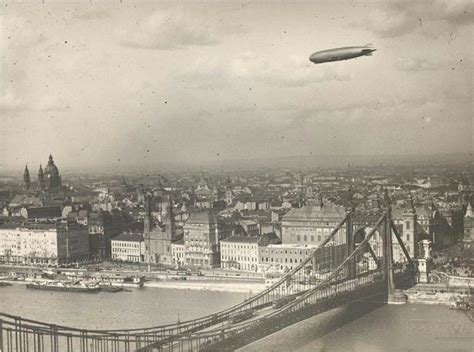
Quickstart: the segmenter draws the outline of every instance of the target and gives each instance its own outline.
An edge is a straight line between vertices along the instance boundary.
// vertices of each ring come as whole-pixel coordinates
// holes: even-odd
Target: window
[[[300,235],[297,235],[296,237],[298,242],[302,240],[301,239]]]
[[[410,222],[408,221],[406,221],[406,229],[410,229]]]
[[[406,234],[406,240],[409,241],[410,241],[410,234]]]
[[[307,242],[307,235],[304,235],[304,242]]]
[[[314,235],[311,235],[311,242],[314,242]]]

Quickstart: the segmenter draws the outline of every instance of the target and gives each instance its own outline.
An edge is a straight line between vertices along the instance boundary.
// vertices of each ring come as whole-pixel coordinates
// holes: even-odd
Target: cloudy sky
[[[243,2],[104,2],[92,1],[1,3],[0,170],[20,168],[27,162],[34,169],[52,153],[62,168],[122,167],[131,165],[156,166],[169,161],[196,163],[200,161],[298,155],[401,154],[473,151],[473,65],[472,50],[474,2],[442,1],[396,2],[323,1],[314,3],[262,2],[258,4]],[[377,49],[373,56],[316,66],[307,60],[311,52],[336,47],[367,44],[372,43]]]

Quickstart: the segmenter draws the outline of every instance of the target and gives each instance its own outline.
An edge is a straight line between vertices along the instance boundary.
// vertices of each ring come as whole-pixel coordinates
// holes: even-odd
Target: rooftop
[[[222,242],[241,243],[258,243],[260,237],[252,236],[232,236],[220,241]]]
[[[328,203],[321,206],[304,206],[300,208],[294,208],[290,210],[287,214],[283,216],[282,221],[340,221],[346,216],[345,209],[341,206],[330,203]]]
[[[143,236],[142,234],[134,233],[124,233],[122,234],[121,234],[112,238],[112,241],[125,241],[138,242],[142,242],[143,240]]]

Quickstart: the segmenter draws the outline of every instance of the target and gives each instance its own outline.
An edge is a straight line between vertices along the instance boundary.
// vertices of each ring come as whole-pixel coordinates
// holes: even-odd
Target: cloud
[[[86,21],[101,20],[103,20],[111,17],[110,13],[104,9],[90,8],[74,16],[74,19]]]
[[[430,71],[445,70],[456,70],[461,72],[468,71],[472,71],[474,67],[474,63],[472,59],[466,58],[455,60],[443,60],[435,61],[424,58],[413,58],[409,57],[407,58],[401,58],[395,63],[395,67],[401,71],[412,72]]]
[[[328,66],[321,66],[316,70],[308,60],[302,57],[281,57],[276,60],[270,59],[252,52],[247,52],[230,59],[210,57],[199,57],[181,72],[177,73],[178,79],[186,85],[190,85],[194,88],[209,89],[222,88],[226,86],[240,84],[248,80],[247,85],[258,83],[273,87],[304,87],[324,82],[339,81],[348,81],[352,78],[350,73],[340,68],[336,68]]]
[[[275,86],[294,87],[303,87],[317,83],[333,81],[347,81],[351,79],[350,75],[346,72],[338,71],[331,67],[324,67],[317,70],[313,70],[313,66],[306,58],[300,57],[282,57],[277,60],[271,60],[267,58],[259,56],[254,53],[248,52],[233,60],[232,65],[232,74],[238,77],[251,77],[267,84]]]
[[[366,20],[358,25],[361,26],[383,38],[391,38],[400,36],[412,32],[414,28],[416,28],[418,24],[418,19],[407,14],[407,13],[395,11],[391,12],[382,10],[375,10],[369,14]]]
[[[470,1],[462,2],[464,1],[451,1],[444,3],[438,0],[438,6],[441,8],[442,18],[448,22],[458,26],[466,25],[474,23],[474,2]],[[444,12],[442,11],[444,7]]]
[[[383,38],[393,38],[402,36],[418,30],[425,36],[431,36],[440,31],[440,27],[449,26],[451,31],[455,31],[460,27],[474,23],[474,2],[470,1],[459,1],[432,0],[428,1],[403,1],[390,4],[386,9],[378,9],[371,12],[366,19],[352,23],[353,27],[365,29]]]
[[[36,110],[47,111],[64,111],[70,108],[69,106],[62,101],[56,96],[44,96],[39,99],[39,100],[32,108]]]
[[[10,90],[0,97],[0,112],[8,112],[29,110],[32,111],[64,111],[71,108],[66,104],[56,96],[42,96],[35,100],[31,100],[27,102],[23,99],[15,94]]]
[[[10,91],[7,91],[4,95],[0,97],[0,112],[8,112],[13,111],[24,110],[25,109],[25,105],[23,101],[17,97],[16,97],[14,93]]]
[[[137,21],[133,28],[123,30],[119,32],[119,43],[124,46],[135,48],[163,50],[172,50],[179,49],[190,46],[207,46],[219,43],[206,24],[187,15],[176,15],[164,12],[156,12],[141,22]]]
[[[437,70],[441,68],[447,64],[443,63],[436,63],[429,61],[425,59],[415,58],[409,58],[407,59],[400,59],[395,63],[395,67],[402,71],[410,72],[429,71]]]

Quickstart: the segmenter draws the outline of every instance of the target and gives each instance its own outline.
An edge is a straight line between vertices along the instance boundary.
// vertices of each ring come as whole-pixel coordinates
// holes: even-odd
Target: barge
[[[99,292],[100,289],[98,285],[87,285],[83,283],[74,283],[52,282],[34,282],[26,285],[26,289],[47,290],[52,291],[73,292],[90,293],[94,293]]]

